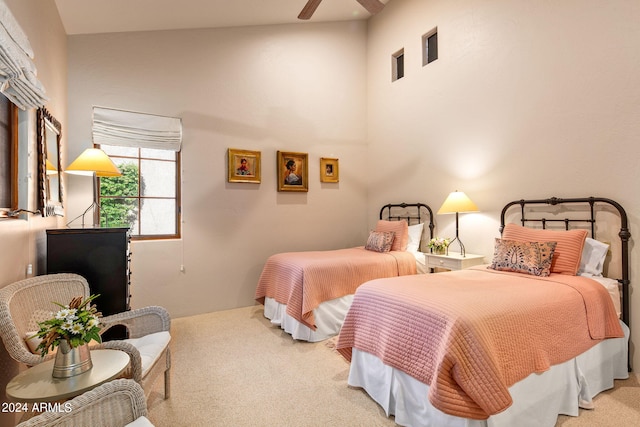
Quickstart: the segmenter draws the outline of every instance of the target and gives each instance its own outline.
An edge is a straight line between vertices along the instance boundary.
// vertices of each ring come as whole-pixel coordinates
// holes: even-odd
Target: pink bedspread
[[[367,250],[361,247],[336,250],[282,253],[269,257],[262,271],[255,294],[255,299],[264,305],[264,297],[274,298],[278,302],[287,306],[286,312],[296,320],[315,330],[313,310],[323,302],[354,293],[357,287],[366,281],[379,278],[416,274],[416,260],[413,254],[409,252],[392,251],[387,253],[380,253]]]
[[[507,388],[532,373],[546,371],[553,365],[568,361],[606,338],[623,336],[613,304],[605,288],[597,282],[583,277],[553,274],[544,278],[515,273],[498,272],[479,266],[459,271],[370,281],[360,286],[340,332],[337,349],[350,361],[352,347],[375,355],[388,365],[403,371],[429,386],[429,400],[433,406],[448,414],[473,419],[485,419],[508,408],[513,403]]]

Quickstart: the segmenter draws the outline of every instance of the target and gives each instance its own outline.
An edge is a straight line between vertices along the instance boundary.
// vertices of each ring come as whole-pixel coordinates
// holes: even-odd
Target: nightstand
[[[459,270],[484,263],[484,256],[482,255],[471,254],[467,253],[465,257],[455,252],[450,252],[449,255],[439,255],[431,253],[424,253],[425,259],[425,264],[427,269],[436,268],[440,268],[450,270]]]

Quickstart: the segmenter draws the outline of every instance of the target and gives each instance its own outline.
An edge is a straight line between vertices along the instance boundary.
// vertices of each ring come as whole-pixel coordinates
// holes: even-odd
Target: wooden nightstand
[[[459,270],[484,263],[484,256],[482,255],[471,254],[467,253],[465,257],[456,252],[449,252],[449,255],[439,255],[431,253],[424,253],[425,259],[425,264],[427,269],[436,268],[440,268],[450,270]]]

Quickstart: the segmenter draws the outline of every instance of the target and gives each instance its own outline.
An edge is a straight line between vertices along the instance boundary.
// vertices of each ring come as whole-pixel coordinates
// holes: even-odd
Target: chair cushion
[[[141,416],[132,422],[125,425],[125,427],[154,427],[150,420],[144,416]]]
[[[163,351],[168,345],[171,339],[169,331],[162,331],[137,338],[127,339],[122,341],[130,343],[140,352],[142,367],[142,377],[146,376],[148,372],[161,355]]]
[[[36,335],[39,331],[31,331],[26,333],[24,339],[31,353],[36,354],[40,354],[40,352],[37,348],[40,344],[42,342],[42,338],[41,338]],[[54,348],[54,352],[57,351],[57,346],[55,350]]]

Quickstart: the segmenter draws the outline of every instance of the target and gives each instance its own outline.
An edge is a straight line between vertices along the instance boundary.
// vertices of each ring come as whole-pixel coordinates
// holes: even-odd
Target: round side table
[[[36,365],[22,372],[13,378],[6,386],[6,394],[9,399],[19,402],[55,402],[70,399],[117,377],[125,370],[129,363],[129,355],[119,350],[101,349],[91,351],[91,357],[93,364],[93,368],[86,372],[72,377],[62,379],[52,378],[54,359]]]

